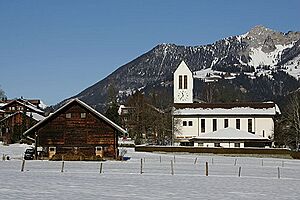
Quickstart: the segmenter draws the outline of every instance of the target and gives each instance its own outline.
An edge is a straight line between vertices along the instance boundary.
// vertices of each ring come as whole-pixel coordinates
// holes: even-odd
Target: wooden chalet
[[[26,130],[45,118],[44,116],[36,113],[20,111],[17,111],[16,113],[10,114],[4,118],[0,120],[0,138],[5,142],[3,143],[8,144],[20,141],[22,138],[22,133],[26,131]]]
[[[4,143],[8,144],[12,143],[17,142],[22,138],[22,133],[42,119],[44,119],[44,111],[37,106],[40,102],[39,100],[31,100],[33,101],[22,99],[16,99],[14,100],[8,100],[1,102],[0,119],[0,140],[4,141]]]
[[[36,141],[36,147],[42,147],[44,155],[51,159],[60,159],[63,155],[65,160],[75,160],[79,157],[86,160],[94,160],[100,158],[118,158],[118,132],[125,135],[126,131],[88,105],[78,99],[71,100],[55,112],[25,132],[23,135]]]

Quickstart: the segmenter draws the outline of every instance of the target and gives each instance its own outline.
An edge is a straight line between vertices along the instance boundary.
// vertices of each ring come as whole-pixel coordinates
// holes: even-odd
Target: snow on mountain
[[[278,32],[262,26],[256,26],[249,31],[241,35],[233,36],[217,41],[212,44],[197,46],[181,46],[173,44],[160,44],[144,54],[119,68],[107,77],[91,86],[72,98],[79,98],[100,111],[106,106],[109,92],[109,88],[113,87],[116,91],[118,99],[126,98],[134,91],[152,89],[158,92],[161,87],[170,89],[173,84],[173,73],[181,61],[184,60],[194,74],[195,78],[203,79],[207,82],[212,81],[216,81],[221,78],[228,79],[233,79],[242,72],[247,75],[252,80],[261,75],[267,76],[270,80],[273,79],[274,72],[281,71],[286,72],[292,76],[285,81],[289,81],[293,77],[298,78],[299,74],[300,36],[300,32],[291,32],[286,33]],[[272,94],[276,95],[275,88]],[[172,92],[169,93],[171,99]],[[277,83],[272,86],[276,87]]]

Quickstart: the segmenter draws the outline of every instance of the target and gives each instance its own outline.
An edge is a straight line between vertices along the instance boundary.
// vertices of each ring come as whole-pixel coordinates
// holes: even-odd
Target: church
[[[243,102],[221,103],[195,103],[193,100],[193,75],[189,68],[183,60],[174,73],[174,103],[172,115],[173,117],[173,126],[174,144],[177,145],[187,146],[208,147],[240,148],[249,147],[261,147],[263,148],[271,146],[274,126],[274,116],[281,113],[278,107],[274,102]]]

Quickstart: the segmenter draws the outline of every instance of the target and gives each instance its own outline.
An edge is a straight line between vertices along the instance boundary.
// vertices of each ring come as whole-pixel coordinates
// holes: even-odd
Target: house
[[[122,134],[126,134],[126,131],[116,124],[79,99],[73,99],[43,120],[26,131],[23,135],[36,141],[36,148],[41,147],[43,150],[43,154],[47,156],[50,159],[64,156],[65,160],[69,156],[77,157],[79,156],[85,159],[97,159],[97,156],[101,158],[118,158],[118,131]]]
[[[174,93],[173,120],[174,128],[173,132],[175,137],[175,143],[183,145],[216,146],[231,147],[245,147],[249,146],[254,147],[260,147],[265,145],[269,145],[272,137],[274,126],[273,118],[280,111],[276,104],[272,102],[243,102],[221,103],[193,103],[193,76],[187,65],[182,61],[174,73]],[[236,143],[235,146],[229,145],[229,143]],[[234,141],[232,137],[232,135],[234,135]]]
[[[37,113],[21,111],[17,111],[17,112],[8,115],[4,118],[0,120],[0,128],[1,128],[0,132],[0,136],[6,145],[7,144],[8,144],[20,141],[22,138],[22,133],[26,131],[26,130],[45,118],[44,116]]]
[[[16,99],[14,100],[6,100],[1,102],[0,119],[0,140],[3,140],[7,144],[19,141],[22,137],[22,133],[36,123],[44,118],[44,111],[40,109],[39,104],[41,100],[34,100]],[[36,103],[32,104],[31,102]]]

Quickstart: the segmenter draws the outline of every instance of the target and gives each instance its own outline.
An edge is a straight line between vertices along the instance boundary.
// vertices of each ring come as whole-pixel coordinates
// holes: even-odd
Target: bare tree
[[[299,91],[295,93],[294,93],[289,100],[288,105],[286,111],[286,115],[285,115],[287,123],[287,126],[291,135],[292,136],[296,146],[296,150],[298,151],[299,150],[300,140],[300,91]]]

